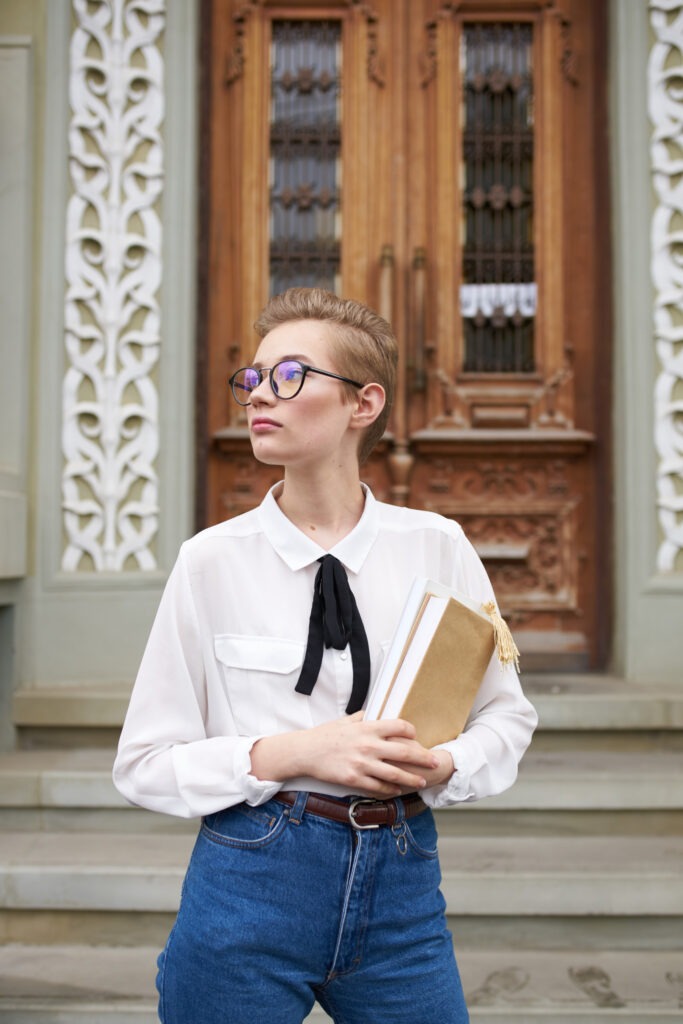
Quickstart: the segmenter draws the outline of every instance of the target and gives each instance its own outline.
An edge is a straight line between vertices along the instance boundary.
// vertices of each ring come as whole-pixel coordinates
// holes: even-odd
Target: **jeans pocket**
[[[207,816],[202,820],[201,835],[213,843],[236,848],[253,849],[267,845],[275,841],[285,829],[288,819],[288,809],[272,801],[261,807],[255,807],[242,803]]]
[[[437,845],[437,831],[431,810],[426,810],[405,822],[405,833],[410,848],[418,855],[423,858],[432,860],[437,858],[438,854]]]

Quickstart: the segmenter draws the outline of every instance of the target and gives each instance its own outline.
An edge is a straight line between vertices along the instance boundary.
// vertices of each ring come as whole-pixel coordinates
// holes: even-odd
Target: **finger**
[[[426,780],[423,775],[417,773],[410,767],[404,767],[398,763],[381,761],[372,771],[373,776],[386,785],[397,787],[402,791],[410,791],[426,787]]]
[[[396,786],[392,786],[371,778],[363,785],[359,785],[357,788],[359,795],[366,796],[375,799],[392,799],[400,796],[407,791]]]
[[[377,725],[378,734],[385,737],[392,736],[402,737],[408,739],[414,740],[416,736],[416,730],[412,723],[402,719],[388,719],[386,720],[379,720],[373,723],[367,723]]]
[[[414,767],[430,769],[437,767],[439,763],[439,758],[434,752],[425,748],[416,741],[391,740],[386,741],[382,756],[384,760],[405,763]]]
[[[409,785],[398,785],[373,776],[368,776],[366,779],[360,780],[356,788],[359,794],[371,796],[376,799],[391,799],[409,793],[415,792],[419,788],[414,782]]]

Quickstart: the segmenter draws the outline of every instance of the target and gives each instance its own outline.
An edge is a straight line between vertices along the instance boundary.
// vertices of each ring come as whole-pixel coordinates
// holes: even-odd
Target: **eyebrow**
[[[287,354],[275,360],[275,362],[271,365],[276,365],[281,362],[289,360],[295,360],[309,365],[309,357],[302,354]],[[254,360],[251,365],[255,368],[262,369],[265,364],[261,361]]]

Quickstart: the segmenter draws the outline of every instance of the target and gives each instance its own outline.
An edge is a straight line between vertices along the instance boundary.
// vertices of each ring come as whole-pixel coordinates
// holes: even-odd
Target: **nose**
[[[276,397],[271,386],[268,373],[266,373],[261,381],[250,393],[250,405],[267,404],[271,405],[275,403]]]

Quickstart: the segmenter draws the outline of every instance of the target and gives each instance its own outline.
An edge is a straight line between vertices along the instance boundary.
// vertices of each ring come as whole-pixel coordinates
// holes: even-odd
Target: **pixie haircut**
[[[394,399],[398,350],[396,338],[388,322],[368,307],[355,300],[343,299],[324,289],[295,287],[271,298],[253,325],[260,339],[278,326],[302,320],[316,320],[328,326],[335,371],[364,384],[377,383],[383,387],[386,397],[385,404],[379,416],[366,430],[360,441],[358,454],[360,463],[364,462],[385,431]],[[344,385],[350,397],[356,394],[356,389],[350,385]]]

